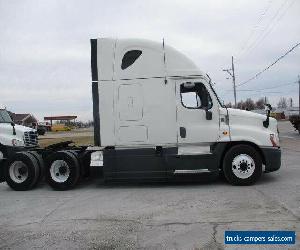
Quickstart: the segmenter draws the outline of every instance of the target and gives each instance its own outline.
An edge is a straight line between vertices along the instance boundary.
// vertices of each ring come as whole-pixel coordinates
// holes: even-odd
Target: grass
[[[75,137],[71,137],[49,138],[40,138],[39,140],[39,144],[41,147],[45,147],[50,145],[53,144],[65,141],[72,141],[76,144],[74,145],[82,146],[93,145],[93,137],[91,136],[73,136]]]

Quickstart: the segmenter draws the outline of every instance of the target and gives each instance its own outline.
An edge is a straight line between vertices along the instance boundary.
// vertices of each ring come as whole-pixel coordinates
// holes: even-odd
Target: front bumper
[[[261,147],[265,162],[265,171],[266,173],[276,171],[280,168],[281,164],[281,150],[280,148],[270,147]]]

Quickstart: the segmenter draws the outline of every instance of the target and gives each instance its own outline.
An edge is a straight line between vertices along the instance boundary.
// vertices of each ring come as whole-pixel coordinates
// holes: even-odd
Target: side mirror
[[[209,110],[205,110],[206,114],[206,120],[212,120],[212,112]]]
[[[266,128],[268,128],[269,124],[269,120],[271,109],[272,111],[272,106],[269,104],[265,104],[265,108],[267,117],[265,121],[263,121],[263,126]]]
[[[265,109],[267,113],[271,111],[272,110],[272,106],[269,104],[265,104]]]
[[[13,127],[13,135],[16,135],[15,124],[14,122],[11,122],[11,126]]]

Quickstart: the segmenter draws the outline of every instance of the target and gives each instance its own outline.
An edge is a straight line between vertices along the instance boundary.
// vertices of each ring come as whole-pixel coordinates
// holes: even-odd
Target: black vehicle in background
[[[292,124],[297,131],[298,129],[299,135],[300,133],[300,115],[291,115],[289,118],[289,120]]]

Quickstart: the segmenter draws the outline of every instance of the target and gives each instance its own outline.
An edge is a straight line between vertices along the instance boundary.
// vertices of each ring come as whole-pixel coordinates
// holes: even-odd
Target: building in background
[[[32,114],[18,114],[11,112],[9,112],[10,115],[14,123],[20,125],[29,127],[36,128],[38,121]]]

